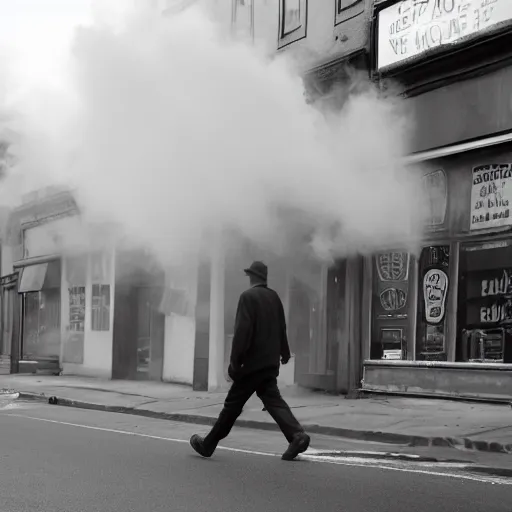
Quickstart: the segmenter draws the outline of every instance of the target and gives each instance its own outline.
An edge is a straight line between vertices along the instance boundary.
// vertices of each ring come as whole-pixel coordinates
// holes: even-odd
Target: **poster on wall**
[[[339,24],[347,21],[363,13],[364,12],[365,4],[363,0],[334,0],[335,6],[335,26]]]
[[[378,15],[378,61],[377,66],[379,70],[398,65],[406,61],[419,58],[435,49],[456,45],[478,37],[485,31],[487,36],[490,31],[499,30],[512,23],[512,1],[506,0],[403,0],[381,10]]]
[[[477,166],[473,168],[472,179],[470,221],[470,229],[475,230],[508,226],[512,224],[511,208],[512,194],[512,164],[508,163],[502,164],[490,164]]]
[[[85,287],[81,286],[75,286],[68,289],[69,297],[69,326],[64,345],[63,356],[63,362],[68,363],[83,364],[84,352],[85,309],[86,305],[86,298]]]
[[[279,0],[280,7],[279,12],[279,39],[278,48],[281,48],[305,38],[307,35],[307,22],[308,0]]]

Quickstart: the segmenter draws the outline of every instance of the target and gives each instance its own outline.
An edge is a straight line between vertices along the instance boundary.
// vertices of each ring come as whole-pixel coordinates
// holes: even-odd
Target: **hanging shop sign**
[[[512,202],[512,164],[508,163],[504,164],[493,164],[477,166],[473,170],[471,196],[470,229],[475,230],[507,226],[512,224],[511,208]]]
[[[494,30],[498,30],[508,23],[512,22],[512,2],[508,0],[402,0],[391,6],[380,11],[378,15],[378,70],[397,65],[407,60],[419,58],[433,50],[462,43]]]

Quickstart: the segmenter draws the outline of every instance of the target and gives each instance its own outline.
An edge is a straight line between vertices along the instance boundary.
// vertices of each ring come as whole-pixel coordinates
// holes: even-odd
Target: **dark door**
[[[162,379],[163,372],[164,352],[165,322],[165,315],[159,311],[155,304],[151,311],[150,337],[151,339],[151,357],[149,363],[149,379],[152,380],[158,381]]]
[[[114,298],[113,352],[112,375],[112,379],[135,379],[137,376],[137,307],[137,289],[130,285],[122,284],[116,284]]]
[[[14,317],[15,301],[17,297],[17,293],[13,286],[2,288],[2,295],[1,299],[2,309],[2,330],[0,344],[0,374],[9,374],[11,371],[11,361],[14,321]]]
[[[154,287],[123,285],[117,285],[115,295],[113,354],[113,379],[121,379],[162,380],[163,366],[165,316],[158,311],[159,289]]]
[[[137,330],[137,379],[161,380],[163,369],[164,332],[165,316],[158,311],[159,300],[161,296],[160,290],[155,287],[139,287],[137,290],[137,317],[138,321]]]
[[[151,330],[152,312],[150,292],[150,288],[138,288],[137,291],[137,372],[137,378],[142,379],[149,379],[149,370],[151,358]]]

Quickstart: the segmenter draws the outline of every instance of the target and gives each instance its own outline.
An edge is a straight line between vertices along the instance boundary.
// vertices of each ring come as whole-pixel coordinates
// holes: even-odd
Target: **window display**
[[[92,300],[91,323],[91,327],[93,331],[108,331],[110,328],[110,285],[106,285],[92,284]]]
[[[111,292],[110,288],[111,274],[111,257],[110,253],[97,251],[92,253],[90,257],[91,279],[92,283],[91,326],[92,331],[110,331],[110,310]]]
[[[427,247],[422,250],[419,261],[418,308],[416,346],[416,360],[447,361],[446,340],[446,302],[448,293],[449,281],[448,273],[450,254],[449,245]]]
[[[87,260],[87,256],[78,256],[74,257],[69,257],[66,262],[66,278],[68,290],[68,326],[67,335],[64,340],[63,355],[63,362],[68,363],[83,364],[84,352],[85,316],[86,306],[86,288]]]
[[[458,317],[459,331],[457,353],[457,360],[465,362],[509,362],[510,357],[507,353],[512,342],[512,243],[508,241],[497,241],[497,242],[468,245],[461,247],[459,287],[459,306]]]
[[[374,270],[372,306],[373,326],[370,355],[371,359],[407,359],[407,328],[410,258],[409,253],[402,251],[390,251],[377,254],[374,258]]]

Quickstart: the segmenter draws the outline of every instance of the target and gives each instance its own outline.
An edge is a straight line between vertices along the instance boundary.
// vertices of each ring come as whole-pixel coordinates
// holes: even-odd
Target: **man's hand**
[[[281,364],[285,365],[289,362],[290,358],[289,356],[282,356],[281,359]]]

